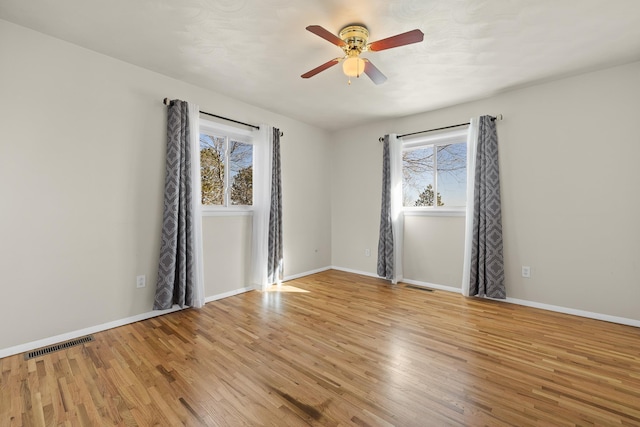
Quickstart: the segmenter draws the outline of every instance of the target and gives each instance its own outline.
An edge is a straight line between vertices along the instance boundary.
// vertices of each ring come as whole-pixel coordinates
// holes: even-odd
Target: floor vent
[[[38,349],[30,352],[25,353],[25,360],[27,360],[62,350],[89,342],[94,341],[94,337],[92,335],[89,335],[61,343]]]
[[[432,289],[420,286],[415,285],[411,285],[409,284],[405,286],[408,288],[415,289],[430,292],[434,292],[434,289]]]

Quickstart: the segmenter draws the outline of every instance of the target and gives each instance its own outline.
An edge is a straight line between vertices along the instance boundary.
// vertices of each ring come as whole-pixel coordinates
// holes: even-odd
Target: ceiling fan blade
[[[322,27],[318,25],[312,25],[305,28],[312,33],[317,35],[322,38],[340,47],[346,46],[346,43],[341,39],[332,33]]]
[[[424,38],[424,34],[419,29],[415,29],[401,34],[377,41],[368,44],[368,50],[373,51],[379,51],[419,42],[422,42]]]
[[[364,73],[377,85],[384,83],[388,79],[385,75],[381,73],[379,69],[372,64],[368,59],[364,59],[365,63]]]
[[[335,58],[311,70],[306,73],[301,75],[302,78],[308,78],[312,77],[321,72],[339,63],[342,59],[343,58]]]

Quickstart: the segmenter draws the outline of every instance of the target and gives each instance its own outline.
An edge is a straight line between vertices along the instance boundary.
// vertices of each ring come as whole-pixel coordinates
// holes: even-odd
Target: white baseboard
[[[205,303],[211,302],[243,293],[254,290],[256,288],[250,287],[243,287],[245,288],[241,288],[220,294],[208,297],[205,298]]]
[[[461,293],[461,289],[449,286],[441,285],[425,282],[408,279],[403,279],[402,282],[416,286],[421,287],[440,290],[457,293]]]
[[[502,301],[515,304],[552,311],[567,314],[615,323],[636,327],[640,327],[640,320],[626,318],[599,313],[564,307],[524,300],[507,297],[505,300],[497,299],[497,301]]]
[[[129,317],[82,329],[50,337],[22,344],[4,349],[0,349],[0,358],[22,353],[47,346],[74,339],[86,335],[95,333],[158,316],[181,310],[182,308],[175,304],[171,309],[163,310],[156,310]]]
[[[498,299],[488,298],[497,301],[504,302],[551,311],[599,320],[631,326],[640,327],[640,320],[631,319],[615,316],[564,307],[525,300],[507,297],[506,299]],[[412,280],[404,279],[404,283],[457,293],[462,293],[460,288],[451,287]]]
[[[164,310],[156,310],[90,327],[38,340],[6,348],[0,350],[0,358],[7,357],[91,334],[181,310],[177,305],[170,309]],[[588,318],[626,325],[640,328],[640,320],[626,318],[547,304],[513,298],[495,300],[509,303],[541,309]],[[363,271],[335,266],[331,266],[286,277],[282,280],[287,281],[332,269],[371,277],[380,278],[375,274]],[[460,293],[462,289],[453,287],[435,284],[408,279],[402,279],[404,283],[450,292]],[[254,290],[251,286],[204,298],[206,303]]]
[[[326,271],[332,269],[332,267],[328,266],[326,267],[325,267],[309,271],[297,274],[286,276],[283,278],[283,282],[287,281],[292,280],[310,275]]]
[[[582,310],[553,305],[508,297],[505,299],[496,299],[494,300],[530,307],[588,318],[636,327],[640,327],[640,320],[633,319]],[[461,293],[461,288],[452,287],[413,280],[405,278],[401,281],[408,284],[457,293]],[[379,277],[375,274],[341,267],[332,266],[331,269],[363,275],[373,277]]]
[[[332,269],[345,272],[357,274],[370,277],[379,278],[381,278],[376,274],[364,271],[357,270],[336,266],[331,266],[330,269]]]
[[[34,341],[3,349],[0,349],[0,358],[6,357],[70,340],[80,337],[133,323],[177,311],[183,309],[175,304],[171,309],[163,310],[156,310],[121,319],[66,333]],[[251,287],[246,287],[205,298],[205,303],[217,300],[253,290]]]

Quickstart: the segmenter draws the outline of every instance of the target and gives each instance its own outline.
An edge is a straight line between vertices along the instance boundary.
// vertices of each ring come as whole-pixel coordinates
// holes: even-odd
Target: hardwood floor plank
[[[0,426],[109,426],[458,426],[568,426],[607,425],[640,426],[640,329],[488,300],[476,299],[441,291],[427,292],[369,277],[335,271],[328,271],[287,282],[286,291],[250,292],[210,303],[201,309],[176,312],[95,334],[95,341],[27,361],[19,355],[0,359]]]

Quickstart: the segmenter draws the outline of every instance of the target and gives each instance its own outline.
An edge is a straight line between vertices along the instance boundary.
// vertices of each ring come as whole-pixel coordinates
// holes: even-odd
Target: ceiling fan
[[[310,78],[344,60],[343,71],[349,78],[349,84],[351,84],[350,77],[359,77],[363,72],[377,85],[384,83],[388,79],[368,59],[359,57],[362,52],[371,51],[379,51],[415,43],[423,41],[424,35],[419,29],[413,30],[374,42],[368,43],[369,32],[365,26],[358,24],[353,24],[343,28],[337,36],[317,24],[306,27],[308,31],[338,46],[344,51],[345,55],[331,60],[301,75],[302,78]]]

